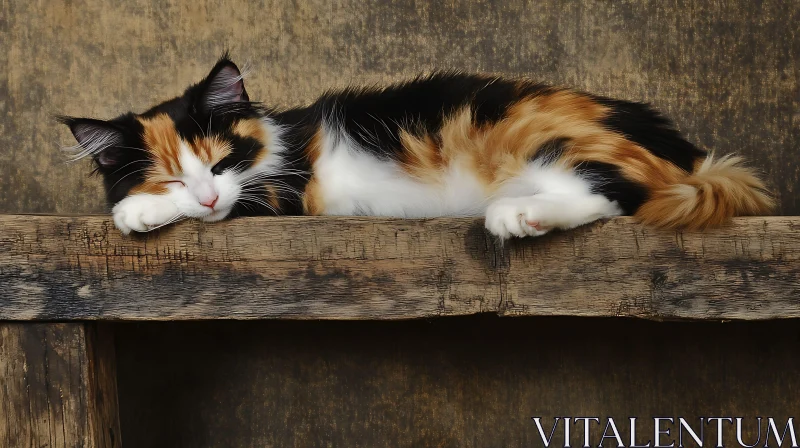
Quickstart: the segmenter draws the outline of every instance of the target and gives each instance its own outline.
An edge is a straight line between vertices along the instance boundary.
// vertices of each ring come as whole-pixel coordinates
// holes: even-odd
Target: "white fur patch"
[[[211,173],[211,167],[203,162],[182,142],[179,158],[182,171],[181,179],[185,186],[171,186],[167,196],[172,200],[184,216],[192,218],[198,218],[209,221],[217,221],[223,219],[231,210],[238,198],[240,190],[236,177],[234,173],[226,173],[216,176]],[[211,199],[216,196],[218,197],[214,210],[200,204]]]
[[[327,129],[320,155],[314,167],[314,175],[319,183],[326,215],[369,215],[403,217],[410,218],[445,216],[475,216],[481,214],[484,208],[485,194],[483,187],[475,176],[453,163],[436,184],[424,183],[406,173],[396,161],[381,159],[360,148],[350,139],[338,132],[335,136]]]
[[[327,215],[368,215],[412,218],[446,216],[486,216],[486,226],[491,233],[502,238],[541,235],[553,228],[571,228],[602,218],[621,214],[620,207],[601,195],[592,193],[591,183],[570,169],[554,163],[532,162],[516,177],[508,181],[495,192],[489,192],[475,175],[457,161],[452,161],[437,183],[425,183],[408,174],[394,160],[382,159],[360,148],[342,133],[326,127],[321,153],[314,167],[315,177],[319,183],[322,201]]]
[[[128,234],[132,231],[145,232],[169,223],[180,218],[180,213],[177,206],[168,198],[164,195],[136,194],[127,197],[116,204],[112,209],[114,224],[124,234]]]
[[[604,217],[616,216],[622,213],[617,205],[601,195],[596,194],[584,195],[577,195],[553,193],[543,193],[535,195],[522,197],[507,197],[498,199],[489,206],[486,212],[486,228],[493,234],[503,239],[513,237],[537,236],[542,235],[555,228],[568,229],[580,226]]]
[[[276,173],[283,164],[286,147],[283,141],[284,129],[270,118],[266,117],[261,119],[261,123],[265,130],[265,135],[269,136],[267,143],[265,141],[267,154],[260,160],[258,164],[252,166],[241,175],[248,176],[258,172]]]
[[[527,198],[540,194],[538,208],[543,210],[549,201],[568,200],[575,206],[564,207],[562,202],[556,208],[560,210],[578,209],[577,215],[544,217],[558,226],[580,225],[599,213],[605,216],[612,213],[618,214],[619,210],[603,197],[592,193],[590,183],[570,169],[558,165],[533,162],[517,177],[508,181],[493,193],[489,193],[473,172],[453,160],[437,183],[422,182],[407,173],[394,161],[380,158],[362,149],[340,132],[327,129],[321,153],[313,170],[319,183],[326,214],[335,215],[351,215],[355,214],[404,217],[482,216],[491,203],[494,207],[493,211],[510,206],[509,198],[519,199],[513,209],[525,208],[523,214],[538,215],[531,210],[534,204]],[[521,230],[513,232],[502,232],[498,230],[497,234],[523,234]]]

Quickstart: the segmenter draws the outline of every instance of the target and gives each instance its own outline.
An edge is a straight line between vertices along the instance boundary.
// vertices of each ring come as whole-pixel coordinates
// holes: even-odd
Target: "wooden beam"
[[[759,319],[800,317],[800,217],[758,217],[737,219],[726,228],[704,232],[659,231],[644,227],[625,217],[539,238],[499,243],[484,232],[480,219],[405,220],[365,218],[248,218],[210,225],[191,221],[144,236],[122,237],[105,216],[76,217],[0,215],[0,320],[100,319],[165,320],[290,318],[295,319],[399,319],[487,312],[509,315],[631,316],[655,319]]]
[[[61,323],[8,323],[0,323],[0,417],[0,447],[65,447],[112,448],[121,446],[113,339],[107,324]]]

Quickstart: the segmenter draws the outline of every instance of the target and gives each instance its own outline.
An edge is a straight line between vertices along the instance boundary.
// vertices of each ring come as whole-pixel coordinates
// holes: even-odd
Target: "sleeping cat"
[[[554,229],[568,229],[606,217],[631,214],[646,224],[669,228],[702,228],[723,224],[729,217],[767,213],[774,204],[764,185],[737,157],[714,158],[685,140],[668,121],[645,104],[616,100],[523,80],[445,72],[382,88],[353,88],[324,94],[310,106],[278,111],[250,101],[239,68],[225,55],[205,78],[179,97],[160,104],[141,114],[127,113],[109,121],[63,117],[77,141],[75,158],[91,157],[104,182],[115,224],[123,233],[148,231],[189,217],[213,222],[236,216],[271,215],[368,215],[402,217],[484,216],[487,230],[500,238],[537,236]]]

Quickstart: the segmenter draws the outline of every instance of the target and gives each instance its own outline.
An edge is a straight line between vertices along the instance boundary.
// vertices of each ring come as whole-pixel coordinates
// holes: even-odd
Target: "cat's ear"
[[[123,141],[122,131],[114,124],[101,120],[85,118],[59,117],[59,121],[68,126],[79,144],[65,149],[74,153],[73,159],[77,160],[91,155],[99,166],[105,168],[115,166],[120,160],[120,151],[113,147]]]
[[[202,99],[203,105],[206,109],[210,109],[227,104],[241,102],[248,102],[249,98],[244,86],[243,75],[237,66],[225,55],[219,60],[206,78],[202,83],[203,87]]]

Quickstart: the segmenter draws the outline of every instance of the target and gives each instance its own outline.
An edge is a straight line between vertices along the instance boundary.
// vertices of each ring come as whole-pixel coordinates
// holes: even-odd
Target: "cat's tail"
[[[735,216],[768,214],[775,206],[774,200],[764,184],[751,168],[744,166],[742,158],[734,156],[726,156],[716,159],[710,153],[695,170],[678,183],[655,189],[647,200],[634,215],[644,223],[659,227],[697,229],[718,226]]]

